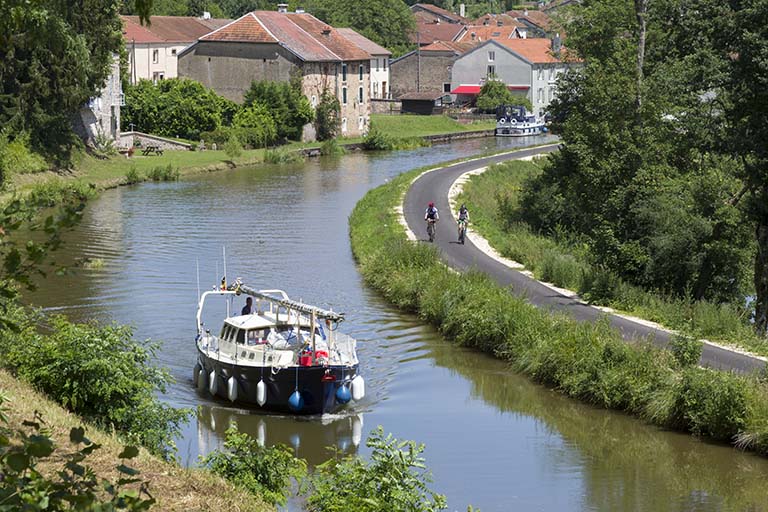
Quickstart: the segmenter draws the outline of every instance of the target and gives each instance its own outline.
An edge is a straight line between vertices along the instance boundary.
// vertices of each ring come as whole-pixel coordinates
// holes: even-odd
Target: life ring
[[[514,125],[517,122],[516,119],[512,118],[510,121],[510,123]]]

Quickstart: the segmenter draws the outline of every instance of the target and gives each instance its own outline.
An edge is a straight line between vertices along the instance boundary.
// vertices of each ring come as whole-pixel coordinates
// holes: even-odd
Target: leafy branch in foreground
[[[7,427],[7,418],[0,408],[0,507],[0,511],[85,510],[113,511],[117,510],[134,511],[147,510],[156,502],[149,493],[145,482],[138,478],[139,471],[126,465],[124,461],[136,457],[139,452],[136,447],[128,446],[117,456],[122,460],[116,469],[121,474],[116,482],[105,480],[99,481],[93,469],[85,464],[86,459],[101,446],[90,441],[85,435],[85,430],[81,427],[71,429],[69,439],[76,448],[73,452],[62,453],[57,449],[41,416],[37,413],[34,421],[23,421],[24,429],[13,430]],[[60,470],[42,474],[40,464],[61,466]],[[6,399],[0,394],[0,407]]]
[[[385,435],[381,425],[367,438],[366,445],[373,450],[370,463],[358,457],[347,457],[340,459],[332,459],[319,466],[310,481],[311,493],[307,502],[309,510],[316,512],[326,512],[346,510],[355,510],[361,512],[384,512],[393,511],[433,512],[447,507],[445,496],[432,492],[427,488],[426,483],[431,481],[431,476],[425,465],[425,459],[421,456],[425,446],[412,441],[400,441],[389,434]]]

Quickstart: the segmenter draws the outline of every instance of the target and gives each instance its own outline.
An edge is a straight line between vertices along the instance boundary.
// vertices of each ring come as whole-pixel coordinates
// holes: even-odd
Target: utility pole
[[[416,49],[417,55],[417,92],[420,92],[420,34],[417,26],[417,51]]]

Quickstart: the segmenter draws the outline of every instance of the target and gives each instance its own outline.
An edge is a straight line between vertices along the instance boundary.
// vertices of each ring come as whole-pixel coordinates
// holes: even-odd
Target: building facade
[[[325,90],[338,97],[341,108],[341,134],[345,136],[358,136],[366,133],[370,124],[371,74],[372,56],[338,30],[304,12],[293,13],[282,11],[254,11],[203,37],[179,54],[179,75],[199,81],[219,94],[240,103],[254,81],[288,81],[295,72],[301,75],[302,91],[314,108],[319,102]],[[314,128],[307,124],[304,134],[305,141],[314,139]]]
[[[74,123],[76,132],[89,146],[98,146],[107,141],[119,141],[121,127],[120,110],[124,103],[124,96],[121,85],[119,56],[114,55],[109,75],[99,95],[90,99],[87,104],[80,108],[79,121]]]
[[[471,43],[456,43],[440,41],[406,54],[392,61],[391,67],[392,89],[392,97],[398,99],[404,95],[419,92],[431,92],[450,93],[452,84],[452,69],[456,59],[475,45]]]
[[[344,36],[371,55],[370,66],[370,97],[376,99],[389,99],[391,82],[390,77],[390,66],[391,52],[349,28],[341,28],[337,30]]]

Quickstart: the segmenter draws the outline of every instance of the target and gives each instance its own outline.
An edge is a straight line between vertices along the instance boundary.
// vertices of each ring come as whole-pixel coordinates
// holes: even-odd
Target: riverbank
[[[469,176],[467,181],[458,187],[460,191],[455,199],[456,203],[466,203],[472,214],[473,230],[483,237],[498,254],[520,264],[537,279],[588,299],[590,304],[601,307],[606,312],[628,315],[658,324],[664,328],[697,338],[716,342],[721,345],[763,356],[768,356],[768,340],[755,334],[748,322],[748,313],[733,305],[664,297],[624,282],[593,267],[586,246],[569,243],[564,235],[559,239],[534,234],[523,222],[510,222],[505,218],[513,215],[519,204],[519,195],[526,180],[541,171],[535,162],[514,161],[492,166],[482,173]]]
[[[656,425],[707,437],[764,454],[768,452],[768,388],[756,376],[742,376],[695,367],[701,349],[698,342],[678,339],[671,351],[626,344],[606,322],[581,323],[563,315],[553,315],[513,296],[484,275],[476,272],[457,274],[441,263],[437,251],[425,244],[409,242],[396,212],[401,209],[404,196],[413,180],[425,170],[419,169],[404,174],[385,185],[371,191],[359,202],[350,218],[350,235],[353,251],[365,280],[395,305],[417,314],[437,327],[444,336],[461,344],[483,350],[511,363],[513,369],[565,394],[600,407],[624,411]]]
[[[24,193],[38,189],[54,189],[67,186],[103,190],[133,183],[155,179],[173,178],[263,164],[267,149],[242,150],[240,156],[230,157],[223,150],[211,151],[165,151],[162,155],[142,156],[137,152],[130,159],[122,155],[101,159],[88,155],[82,156],[70,173],[51,172],[11,175],[10,187],[13,191]],[[372,125],[384,133],[400,138],[421,137],[428,141],[447,141],[455,137],[490,136],[489,126],[496,124],[485,121],[468,124],[463,124],[445,116],[404,116],[372,115]],[[320,153],[320,144],[315,142],[292,142],[276,149],[285,152],[300,152],[305,155]],[[361,150],[363,138],[354,138],[338,137],[336,143],[348,150]]]
[[[276,510],[257,498],[207,471],[183,468],[153,456],[141,449],[138,457],[129,461],[128,465],[140,471],[137,477],[148,483],[150,494],[158,501],[151,509],[166,511],[214,510],[271,511]],[[36,412],[40,412],[48,430],[59,449],[68,450],[70,429],[85,425],[86,435],[93,442],[101,445],[101,449],[93,451],[84,462],[93,469],[98,477],[115,481],[121,477],[116,468],[120,463],[118,456],[125,446],[116,436],[100,430],[67,411],[6,371],[0,369],[0,392],[8,398],[6,415],[12,429],[22,428],[22,421],[33,421]]]

